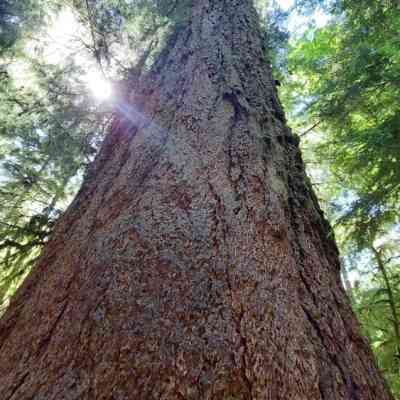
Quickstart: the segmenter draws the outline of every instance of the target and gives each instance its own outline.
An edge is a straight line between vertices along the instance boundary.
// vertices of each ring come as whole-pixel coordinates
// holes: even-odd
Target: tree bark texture
[[[269,67],[265,62],[257,17],[250,0],[202,0],[194,3],[190,22],[173,35],[151,71],[131,89],[128,102],[121,104],[116,120],[78,196],[61,219],[36,268],[18,292],[0,324],[0,391],[4,400],[119,399],[159,399],[382,400],[391,399],[367,343],[363,339],[340,280],[338,254],[328,226],[306,181],[297,139],[287,127]]]

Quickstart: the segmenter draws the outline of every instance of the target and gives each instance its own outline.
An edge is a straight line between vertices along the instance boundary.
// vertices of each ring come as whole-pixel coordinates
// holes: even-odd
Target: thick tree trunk
[[[340,281],[338,255],[328,227],[306,182],[296,137],[287,129],[268,65],[264,62],[257,18],[249,0],[195,1],[191,22],[174,35],[150,74],[134,87],[100,153],[85,184],[59,224],[38,265],[18,293],[0,324],[0,389],[3,400],[52,399],[290,399],[303,400],[332,399],[390,400],[369,348],[362,337]]]

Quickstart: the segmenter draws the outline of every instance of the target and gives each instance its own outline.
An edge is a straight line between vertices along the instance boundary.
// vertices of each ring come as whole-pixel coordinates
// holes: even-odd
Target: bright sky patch
[[[100,101],[110,98],[112,92],[112,88],[110,83],[103,77],[101,73],[95,70],[92,70],[87,72],[86,79],[86,83],[93,96]]]

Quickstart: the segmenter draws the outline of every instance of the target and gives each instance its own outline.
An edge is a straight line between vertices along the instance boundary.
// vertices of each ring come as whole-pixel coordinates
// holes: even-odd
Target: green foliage
[[[357,282],[353,291],[354,307],[372,344],[379,363],[395,394],[400,397],[399,360],[399,308],[400,300],[398,255],[399,231],[400,170],[399,166],[400,150],[400,89],[399,85],[400,67],[400,10],[395,1],[357,0],[338,0],[334,1],[317,1],[331,16],[330,22],[322,28],[311,26],[302,37],[292,42],[289,51],[286,81],[281,91],[293,126],[303,132],[303,144],[312,177],[318,184],[316,188],[334,225],[344,261],[344,267]],[[314,0],[299,0],[297,4],[303,7],[302,12],[310,13]]]
[[[363,328],[364,333],[368,338],[377,357],[378,363],[392,389],[393,393],[398,397],[400,393],[400,383],[399,376],[400,366],[399,339],[394,330],[394,320],[390,302],[390,296],[388,290],[387,283],[380,272],[378,271],[372,275],[368,284],[363,287],[357,287],[353,290],[354,296],[354,308],[359,318]],[[400,289],[399,285],[400,275],[400,265],[397,258],[391,258],[386,251],[384,254],[385,266],[387,270],[387,279],[390,285],[396,306],[400,303]]]
[[[0,56],[4,55],[5,52],[16,51],[18,42],[22,39],[26,39],[26,36],[34,29],[41,25],[45,19],[48,12],[52,9],[54,5],[52,2],[43,0],[2,0],[0,3]]]
[[[122,74],[128,71],[138,62],[145,52],[149,58],[148,50],[159,51],[168,33],[181,24],[189,17],[188,12],[191,0],[105,0],[98,1],[89,0],[74,0],[72,6],[78,16],[80,23],[89,29],[90,43],[84,43],[102,68],[109,68],[116,69]]]
[[[33,65],[31,71],[35,78],[35,86],[30,88],[17,85],[14,79],[5,71],[0,81],[0,159],[2,170],[0,186],[0,299],[5,298],[11,287],[30,267],[38,255],[58,217],[74,192],[87,165],[95,154],[107,120],[104,114],[99,115],[85,94],[83,83],[76,80],[79,69],[72,65],[67,70],[48,65]]]
[[[353,236],[361,240],[366,237],[366,229],[371,239],[383,224],[397,221],[398,215],[397,206],[400,194],[400,170],[398,166],[400,151],[399,128],[400,120],[400,94],[398,77],[400,72],[400,40],[398,34],[400,26],[400,10],[371,1],[353,2],[345,1],[335,23],[324,28],[309,30],[292,50],[289,61],[289,69],[296,72],[296,77],[293,81],[293,93],[303,95],[307,100],[300,112],[306,111],[307,120],[313,123],[320,123],[321,130],[329,133],[328,137],[320,143],[316,150],[321,160],[329,159],[331,172],[338,178],[340,185],[351,191],[355,199],[342,217],[342,222],[352,226]]]
[[[279,80],[283,79],[284,74],[286,71],[287,57],[287,53],[289,38],[289,33],[287,29],[287,21],[289,14],[278,7],[274,7],[269,9],[266,16],[266,21],[262,25],[264,32],[264,38],[266,49],[266,61],[272,64],[274,75]]]

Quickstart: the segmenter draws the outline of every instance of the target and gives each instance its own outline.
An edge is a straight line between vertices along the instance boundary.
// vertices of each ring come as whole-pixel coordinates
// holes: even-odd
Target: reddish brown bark
[[[149,74],[133,87],[129,102],[120,106],[120,113],[77,198],[63,216],[39,263],[15,297],[0,325],[0,385],[3,400],[52,399],[228,399],[365,400],[390,399],[369,348],[362,337],[339,278],[339,264],[336,246],[316,201],[306,182],[297,139],[287,128],[268,65],[264,61],[257,19],[249,0],[213,1],[203,0],[195,3],[190,23],[175,34]]]

